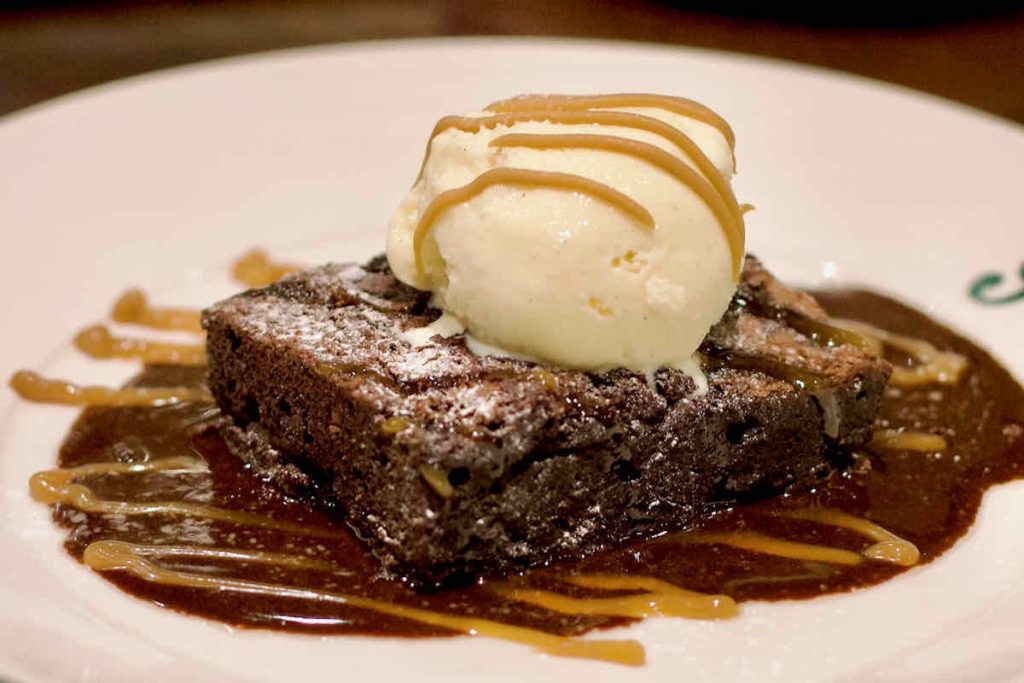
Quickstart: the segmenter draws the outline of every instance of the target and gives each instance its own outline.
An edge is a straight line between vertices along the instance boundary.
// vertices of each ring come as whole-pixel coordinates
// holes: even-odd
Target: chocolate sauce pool
[[[59,465],[67,468],[95,462],[147,462],[166,457],[194,454],[208,462],[209,471],[94,475],[77,479],[104,500],[176,501],[258,513],[276,520],[301,524],[302,532],[184,515],[88,514],[68,505],[55,505],[54,517],[68,532],[66,550],[80,560],[88,544],[109,538],[133,543],[270,552],[323,560],[323,568],[293,567],[227,558],[161,557],[160,566],[206,576],[240,579],[347,594],[444,613],[482,618],[567,635],[625,623],[622,617],[564,615],[500,597],[495,589],[510,586],[550,589],[569,596],[598,597],[602,592],[566,584],[564,577],[582,573],[650,576],[699,592],[727,594],[738,601],[807,598],[864,587],[890,578],[908,568],[873,560],[847,566],[761,554],[719,544],[693,543],[691,533],[677,533],[502,579],[489,579],[469,587],[422,594],[381,575],[378,563],[344,526],[333,522],[330,497],[311,503],[288,500],[253,476],[229,453],[212,426],[218,414],[211,404],[189,403],[157,408],[91,408],[83,412],[60,450]],[[874,293],[847,291],[815,294],[833,316],[863,320],[890,331],[914,336],[967,356],[970,365],[955,386],[933,384],[912,388],[888,388],[876,428],[904,428],[945,436],[949,447],[938,453],[891,450],[857,452],[851,467],[820,482],[815,488],[721,511],[698,526],[700,532],[750,531],[792,541],[860,552],[865,546],[864,536],[845,529],[778,516],[780,512],[824,505],[869,520],[918,546],[921,565],[938,557],[969,529],[987,487],[1024,476],[1024,390],[986,352],[910,308]],[[242,626],[322,633],[419,636],[451,634],[442,628],[334,602],[200,589],[150,582],[119,571],[106,571],[103,576],[131,594],[170,608]],[[145,370],[134,383],[145,386],[200,386],[204,369],[158,365]],[[897,352],[889,358],[895,363],[907,362]]]

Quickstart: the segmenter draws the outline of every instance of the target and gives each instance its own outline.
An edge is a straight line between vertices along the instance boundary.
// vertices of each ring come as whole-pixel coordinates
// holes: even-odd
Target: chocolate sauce
[[[509,598],[510,589],[544,589],[572,597],[622,596],[621,591],[575,585],[568,579],[580,575],[653,577],[698,592],[727,595],[738,601],[807,598],[865,587],[895,576],[908,567],[862,557],[871,541],[857,531],[785,515],[824,507],[870,521],[917,546],[922,564],[936,559],[968,530],[987,487],[1024,476],[1024,391],[1004,369],[979,348],[909,307],[873,293],[848,291],[817,293],[817,298],[833,316],[863,320],[890,331],[917,337],[967,356],[969,365],[956,384],[888,388],[876,427],[880,430],[906,429],[945,437],[945,450],[928,452],[876,447],[854,453],[852,464],[809,489],[722,511],[692,529],[505,578],[483,580],[469,587],[425,594],[414,592],[399,580],[386,577],[358,539],[337,521],[328,494],[314,502],[289,500],[254,477],[227,451],[214,426],[220,415],[210,403],[188,402],[162,406],[87,408],[59,451],[60,468],[113,462],[142,464],[136,470],[76,477],[98,500],[185,504],[200,513],[92,513],[64,503],[54,506],[55,520],[69,531],[65,547],[79,560],[93,542],[113,539],[146,546],[165,546],[156,560],[161,567],[195,576],[242,581],[360,597],[362,607],[339,600],[317,600],[295,591],[278,595],[211,590],[146,580],[126,571],[102,571],[103,576],[131,594],[171,608],[241,626],[322,633],[421,636],[452,634],[450,628],[367,608],[367,600],[570,635],[624,623],[627,617],[560,613]],[[834,550],[835,561],[795,559],[737,548],[718,541],[750,534]],[[194,366],[151,366],[132,383],[144,387],[202,387],[204,370]],[[145,465],[166,457],[184,457],[196,466],[160,470]],[[206,509],[246,511],[246,517],[203,516]],[[905,365],[909,359],[894,351],[889,360]],[[218,555],[212,549],[238,551]]]

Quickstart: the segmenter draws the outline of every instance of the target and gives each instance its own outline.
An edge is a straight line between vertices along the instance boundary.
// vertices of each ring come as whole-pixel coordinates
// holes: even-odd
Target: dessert
[[[129,593],[168,607],[240,626],[313,632],[417,637],[468,634],[526,643],[548,654],[642,665],[643,646],[625,636],[579,639],[586,632],[651,617],[730,618],[742,601],[808,598],[875,584],[941,555],[970,527],[985,489],[1024,474],[1024,389],[983,350],[911,308],[863,290],[802,294],[784,287],[743,250],[743,210],[730,193],[731,130],[705,108],[683,100],[631,95],[516,99],[495,104],[485,115],[451,118],[438,132],[438,159],[453,159],[454,176],[429,159],[392,229],[387,262],[319,267],[278,278],[296,269],[253,253],[238,262],[234,275],[255,289],[214,305],[202,315],[208,339],[194,344],[116,335],[99,325],[76,336],[78,349],[96,358],[138,358],[148,366],[124,388],[84,387],[20,371],[10,383],[25,399],[88,406],[65,439],[56,466],[33,475],[29,489],[67,532],[68,553]],[[500,219],[492,235],[481,218],[510,202],[523,205],[526,217],[555,211],[572,228],[567,235],[541,230],[540,255],[571,243],[563,280],[516,240],[531,221]],[[200,312],[156,307],[134,290],[116,304],[111,318],[127,325],[197,332]],[[635,164],[653,186],[672,177],[672,205],[687,205],[690,219],[632,201]],[[690,247],[708,255],[707,280],[671,269]],[[694,144],[674,143],[670,112],[682,107]],[[551,131],[542,122],[619,130]],[[570,168],[536,168],[548,152]],[[632,143],[649,144],[691,168],[706,184],[656,151]],[[492,173],[511,158],[528,173]],[[530,293],[544,297],[539,308],[515,308]],[[572,180],[586,169],[600,179]],[[513,315],[495,315],[504,300]]]
[[[407,330],[425,327],[440,314],[426,305],[426,295],[397,281],[381,257],[364,266],[331,265],[304,271],[261,290],[252,290],[209,308],[204,317],[209,355],[209,385],[222,411],[235,419],[226,430],[228,444],[260,476],[299,496],[313,485],[334,495],[348,523],[391,571],[432,587],[453,574],[493,573],[592,552],[617,543],[683,527],[713,509],[824,475],[845,446],[866,442],[890,368],[854,336],[831,327],[812,298],[785,289],[749,256],[733,303],[701,347],[710,359],[703,392],[685,372],[663,368],[651,378],[623,369],[600,374],[560,369],[504,357],[476,356],[461,337],[441,338],[416,346],[402,339]]]
[[[731,129],[715,113],[691,101],[649,94],[596,97],[528,96],[495,103],[479,115],[443,118],[434,128],[419,176],[391,223],[386,261],[313,269],[213,306],[204,314],[212,393],[232,424],[227,442],[255,471],[289,490],[308,483],[333,492],[348,522],[388,568],[420,585],[437,586],[453,575],[508,571],[683,527],[712,508],[824,473],[840,448],[865,442],[889,369],[857,336],[830,328],[813,300],[786,290],[752,258],[743,269],[743,217],[729,184],[733,166]],[[703,342],[707,377],[693,354]]]

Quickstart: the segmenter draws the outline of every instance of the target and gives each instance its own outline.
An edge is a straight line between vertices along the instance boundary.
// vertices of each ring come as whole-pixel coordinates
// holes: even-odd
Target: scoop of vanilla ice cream
[[[539,149],[490,145],[496,138],[513,133],[541,135],[585,134],[615,136],[654,145],[696,169],[695,162],[664,136],[630,127],[526,121],[468,132],[450,127],[432,139],[420,178],[401,204],[390,225],[386,255],[394,273],[402,282],[434,293],[433,303],[458,320],[475,339],[508,352],[564,367],[589,370],[624,367],[650,372],[660,366],[686,366],[708,330],[722,316],[735,290],[732,254],[719,219],[697,193],[679,179],[640,157],[601,149],[563,148]],[[414,251],[414,234],[427,207],[442,193],[466,185],[485,172],[502,167],[574,174],[606,185],[641,204],[655,220],[651,230],[624,211],[589,194],[564,189],[497,184],[440,212],[423,239],[419,266]],[[690,137],[727,180],[733,172],[731,147],[721,132],[712,125],[658,108],[619,109],[662,120]]]

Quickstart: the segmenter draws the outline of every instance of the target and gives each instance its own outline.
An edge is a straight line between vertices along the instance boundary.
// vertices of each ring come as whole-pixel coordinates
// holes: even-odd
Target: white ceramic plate
[[[758,206],[749,219],[750,249],[791,282],[866,283],[909,300],[980,340],[1018,376],[1024,378],[1024,304],[982,305],[967,297],[968,285],[985,272],[1005,273],[1008,281],[987,291],[992,297],[1016,291],[1024,247],[1019,201],[1024,182],[1024,135],[1019,128],[928,97],[836,74],[761,60],[691,50],[590,42],[479,39],[377,43],[272,54],[180,69],[105,86],[31,109],[0,122],[0,225],[6,247],[0,275],[3,377],[19,365],[84,380],[116,382],[132,367],[82,361],[66,344],[72,331],[102,317],[114,296],[129,284],[144,284],[158,301],[199,305],[231,291],[224,274],[230,260],[253,244],[312,262],[363,257],[380,248],[385,222],[410,182],[434,119],[519,92],[653,91],[683,94],[706,102],[728,118],[738,133],[738,197]],[[60,681],[373,679],[381,682],[417,680],[712,680],[992,680],[1017,677],[1024,668],[1024,533],[1024,485],[1010,484],[990,493],[974,531],[943,559],[881,586],[847,595],[787,604],[745,604],[740,619],[721,623],[655,619],[628,630],[647,645],[649,663],[641,670],[540,656],[526,648],[477,638],[414,642],[381,639],[319,638],[235,629],[172,613],[125,596],[66,557],[46,508],[28,500],[26,481],[32,472],[50,465],[73,410],[16,403],[6,387],[0,399],[0,672],[18,681]]]

